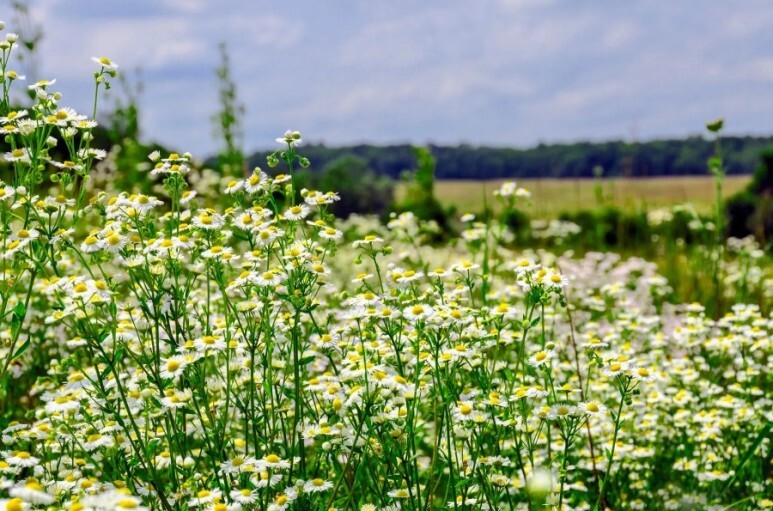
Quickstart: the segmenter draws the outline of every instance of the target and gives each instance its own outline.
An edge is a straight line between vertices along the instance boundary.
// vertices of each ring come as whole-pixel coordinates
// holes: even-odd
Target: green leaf
[[[738,466],[735,470],[733,477],[729,480],[724,489],[725,493],[730,488],[735,481],[741,470],[767,436],[773,426],[773,423],[768,422],[768,423],[764,425],[762,429],[756,438],[752,443],[743,456]]]
[[[13,322],[21,322],[26,315],[26,307],[23,302],[19,302],[13,309]]]
[[[317,358],[315,355],[311,355],[300,359],[299,363],[301,366],[306,365],[312,362]]]
[[[15,360],[23,355],[30,345],[30,339],[28,338],[16,351],[13,355],[11,359],[11,360]]]

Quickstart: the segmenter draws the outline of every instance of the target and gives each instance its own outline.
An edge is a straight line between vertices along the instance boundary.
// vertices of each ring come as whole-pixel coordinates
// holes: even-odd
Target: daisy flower
[[[556,356],[555,352],[551,350],[545,351],[540,351],[535,354],[529,358],[529,364],[535,367],[539,367],[547,364]]]
[[[431,319],[436,315],[436,311],[431,307],[427,305],[423,304],[417,304],[411,307],[407,307],[403,312],[403,314],[409,321],[413,322]]]
[[[244,181],[230,180],[224,190],[224,194],[232,194],[238,192],[244,188]]]
[[[307,217],[311,211],[307,205],[303,204],[294,206],[284,212],[283,217],[288,220],[294,221],[301,220]]]
[[[17,148],[10,152],[5,153],[4,156],[5,161],[9,162],[30,163],[29,151],[25,148]]]
[[[629,367],[629,363],[623,362],[612,361],[610,364],[602,369],[602,374],[608,377],[612,377],[616,376],[620,374],[627,374]]]
[[[366,235],[363,239],[354,241],[351,246],[354,248],[358,248],[364,245],[368,245],[371,246],[375,244],[382,243],[384,240],[374,235]]]
[[[331,227],[326,227],[320,230],[319,233],[320,237],[327,240],[331,240],[336,241],[342,238],[343,233],[340,231]]]
[[[226,343],[222,336],[207,335],[197,339],[194,341],[194,345],[199,352],[204,352],[210,350],[219,351],[223,351],[226,347]]]
[[[219,215],[205,211],[198,214],[193,220],[193,225],[201,229],[208,230],[213,230],[221,228],[224,224],[224,219]]]
[[[197,507],[205,505],[210,503],[217,499],[218,501],[222,495],[222,492],[218,489],[208,490],[204,489],[199,491],[194,498],[189,500],[187,504],[190,507]]]
[[[300,145],[302,140],[301,133],[298,131],[287,130],[284,134],[284,136],[276,139],[277,142],[282,145],[287,145],[291,147],[296,147]]]
[[[40,461],[39,458],[32,456],[29,452],[25,451],[16,451],[9,456],[5,458],[6,461],[9,465],[14,466],[26,468],[31,467],[38,465]]]
[[[187,357],[178,355],[162,360],[162,366],[160,374],[161,378],[177,379],[182,375],[188,363]]]
[[[268,186],[269,176],[263,172],[257,167],[253,172],[253,174],[244,181],[244,187],[247,192],[253,194],[265,190]]]
[[[285,460],[281,459],[278,455],[272,453],[265,456],[262,460],[258,460],[257,463],[258,467],[262,469],[289,469],[291,464],[289,460]]]
[[[655,375],[648,369],[645,367],[638,366],[640,367],[630,367],[630,373],[634,379],[646,382],[650,382],[656,379]]]
[[[51,80],[40,80],[35,83],[28,86],[28,90],[41,91],[45,91],[47,87],[53,86],[56,82],[56,78]]]
[[[22,486],[18,486],[11,489],[8,493],[13,497],[20,498],[25,502],[37,505],[49,505],[55,501],[55,497],[45,491],[44,487],[35,479],[30,479]]]
[[[590,402],[580,403],[577,407],[578,412],[582,414],[593,415],[603,415],[607,412],[607,407],[600,403],[593,401],[588,401]]]
[[[206,259],[221,259],[226,258],[233,253],[233,249],[229,247],[224,247],[217,245],[210,247],[207,251],[202,252],[201,256]]]
[[[326,491],[330,489],[334,486],[331,481],[327,481],[321,478],[315,478],[311,480],[306,482],[303,487],[305,493],[313,493]]]
[[[257,502],[258,496],[253,490],[247,489],[234,489],[230,493],[231,500],[240,504],[248,505]]]
[[[24,109],[22,110],[9,112],[6,116],[0,118],[0,124],[6,124],[16,122],[27,116],[28,110]]]
[[[565,418],[570,417],[576,415],[577,411],[577,407],[573,405],[565,404],[559,404],[552,406],[547,416],[550,419],[554,419]]]
[[[91,60],[99,65],[104,68],[114,70],[119,67],[117,63],[106,57],[92,57]]]
[[[267,271],[255,277],[255,281],[257,285],[269,287],[274,287],[280,284],[283,280],[283,274],[273,271]]]
[[[14,196],[15,196],[16,192],[14,188],[10,186],[2,186],[2,183],[0,183],[0,200],[5,200],[9,201],[13,200]]]

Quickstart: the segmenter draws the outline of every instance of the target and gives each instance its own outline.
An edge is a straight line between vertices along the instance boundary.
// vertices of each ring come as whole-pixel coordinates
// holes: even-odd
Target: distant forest
[[[618,141],[602,142],[582,142],[567,144],[541,144],[533,148],[523,149],[463,145],[455,146],[428,146],[437,161],[436,177],[440,179],[481,179],[542,177],[547,178],[577,178],[594,176],[594,168],[601,167],[604,177],[644,177],[707,174],[707,161],[714,149],[714,142],[697,136],[685,139],[660,140],[638,143]],[[329,147],[322,145],[306,145],[301,152],[312,161],[312,172],[319,171],[338,158],[355,156],[377,173],[398,179],[403,171],[417,168],[411,145],[393,145],[389,146],[359,145],[344,147]],[[721,149],[728,174],[750,174],[759,163],[761,150],[773,146],[773,137],[724,137],[721,141]],[[257,166],[265,168],[267,152],[258,152],[249,157],[250,168]]]

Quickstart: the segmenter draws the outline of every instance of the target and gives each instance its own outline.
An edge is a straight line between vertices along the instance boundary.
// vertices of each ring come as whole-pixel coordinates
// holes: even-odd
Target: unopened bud
[[[527,482],[527,490],[532,497],[538,500],[544,500],[551,492],[553,488],[553,482],[551,473],[549,471],[542,469],[536,469]]]

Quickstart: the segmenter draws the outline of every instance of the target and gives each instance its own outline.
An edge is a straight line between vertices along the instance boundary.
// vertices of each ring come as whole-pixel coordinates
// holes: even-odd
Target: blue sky
[[[39,78],[56,78],[66,104],[90,111],[92,56],[106,56],[119,63],[123,72],[142,67],[145,86],[141,99],[143,135],[201,157],[218,150],[210,118],[217,108],[217,84],[214,76],[220,40],[228,43],[240,98],[246,104],[245,149],[267,148],[287,129],[299,129],[307,140],[339,145],[360,142],[465,143],[525,147],[543,142],[614,139],[639,140],[701,133],[705,121],[724,115],[729,133],[770,134],[773,130],[773,5],[769,0],[647,2],[643,1],[433,0],[299,0],[288,2],[261,0],[32,0],[34,17],[45,29]],[[10,23],[10,12],[0,17]]]

